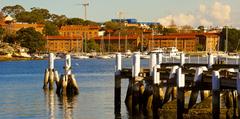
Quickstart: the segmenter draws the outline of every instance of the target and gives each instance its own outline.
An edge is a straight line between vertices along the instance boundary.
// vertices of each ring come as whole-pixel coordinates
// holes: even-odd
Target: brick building
[[[117,36],[104,36],[102,37],[96,37],[94,38],[96,43],[99,47],[101,51],[107,51],[116,52],[118,51],[123,52],[128,50],[135,51],[137,50],[135,49],[137,49],[140,42],[140,37],[138,36],[119,36],[121,37]]]
[[[47,41],[46,47],[49,52],[59,52],[63,53],[72,52],[77,52],[81,51],[83,46],[81,45],[83,45],[81,37],[77,37],[63,36],[48,36],[46,37]]]
[[[218,34],[214,33],[189,33],[187,34],[181,34],[159,35],[153,35],[155,36],[147,35],[142,35],[118,36],[106,36],[94,37],[95,42],[98,46],[99,47],[101,52],[106,51],[114,52],[121,51],[119,52],[124,52],[128,50],[134,51],[138,51],[142,48],[144,48],[144,50],[151,50],[155,48],[170,47],[177,47],[178,50],[183,51],[197,51],[198,46],[200,45],[203,47],[202,51],[217,51],[218,48],[217,48],[220,37]],[[76,51],[77,48],[81,49],[82,47],[82,37],[60,36],[49,36],[48,38],[47,47],[49,51],[60,52],[65,52]],[[97,48],[96,51],[98,51]],[[79,41],[78,43],[76,42]]]
[[[75,25],[65,25],[67,26],[62,26],[59,31],[60,35],[63,36],[73,36],[80,37],[89,38],[87,39],[93,38],[98,36],[98,32],[100,28],[99,26],[91,26]]]
[[[42,24],[35,24],[21,23],[15,22],[17,23],[13,23],[7,24],[5,25],[4,28],[10,30],[11,32],[15,32],[23,28],[28,28],[32,27],[37,31],[41,33],[43,32],[44,25]]]

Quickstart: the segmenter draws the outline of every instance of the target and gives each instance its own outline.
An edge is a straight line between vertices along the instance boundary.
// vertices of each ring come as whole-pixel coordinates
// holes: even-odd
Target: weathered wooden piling
[[[180,64],[182,67],[185,63],[185,55],[186,54],[182,53],[180,55]]]
[[[153,76],[153,68],[157,63],[157,57],[156,53],[151,53],[150,55],[149,66],[150,72],[150,76]]]
[[[138,113],[139,111],[140,106],[141,108],[140,100],[141,100],[140,98],[142,94],[140,93],[144,91],[141,91],[142,87],[143,86],[141,82],[142,80],[143,79],[139,78],[140,68],[140,52],[135,52],[134,54],[133,52],[132,59],[132,73],[131,77],[127,77],[129,78],[129,83],[125,100],[125,102],[129,111],[130,111],[130,113],[134,115]]]
[[[212,118],[215,119],[219,119],[220,117],[220,76],[219,71],[213,71],[212,76]]]
[[[114,88],[115,86],[114,95],[114,106],[115,104],[114,113],[116,114],[120,114],[121,110],[121,76],[122,64],[122,60],[121,53],[117,53],[116,55],[116,59],[115,64],[116,62],[115,71],[115,84]]]
[[[57,89],[57,94],[60,95],[67,95],[71,96],[73,95],[77,95],[79,92],[78,86],[76,81],[75,76],[76,75],[72,74],[71,69],[71,56],[67,54],[65,57],[65,63],[64,70],[64,74],[62,74],[59,82],[57,86],[58,86]]]
[[[212,110],[212,118],[220,118],[220,113],[222,118],[223,114],[228,114],[226,117],[233,117],[236,118],[239,112],[240,114],[240,96],[239,98],[240,92],[240,74],[236,75],[236,72],[231,71],[228,69],[238,69],[239,65],[231,64],[214,64],[214,58],[210,53],[208,56],[208,62],[204,64],[200,63],[199,58],[197,63],[185,63],[185,55],[181,54],[179,63],[162,63],[162,54],[151,54],[148,68],[144,68],[140,69],[140,56],[137,55],[140,53],[134,53],[132,61],[132,69],[127,68],[123,68],[120,66],[116,66],[115,79],[115,83],[118,82],[115,86],[115,114],[116,114],[116,109],[120,114],[120,109],[118,105],[121,105],[120,95],[121,95],[120,89],[121,87],[121,78],[126,79],[124,78],[129,78],[129,84],[126,98],[125,103],[126,101],[131,108],[129,113],[134,117],[142,112],[146,118],[164,118],[162,112],[170,111],[172,113],[177,113],[177,118],[180,119],[187,117],[193,118],[198,116],[202,114],[209,114]],[[237,90],[238,95],[238,99],[233,98],[236,94],[229,92],[229,95],[226,95],[227,97],[226,105],[229,112],[225,113],[227,108],[220,110],[220,91],[224,91],[222,92]],[[188,105],[189,112],[185,108],[185,90],[187,96],[190,91],[191,93],[189,102],[186,102]],[[201,94],[201,103],[196,103],[198,98],[199,94]],[[212,89],[212,97],[207,97],[211,93],[205,93]],[[176,94],[172,94],[175,86],[177,89],[175,93]],[[118,76],[117,73],[118,69],[121,73]],[[163,87],[167,90],[164,92],[162,91]],[[170,102],[170,97],[173,99]],[[232,103],[229,106],[227,103]],[[235,113],[232,116],[231,112]],[[120,90],[118,93],[116,90]],[[238,102],[233,100],[239,100]],[[238,107],[236,103],[239,103]],[[231,110],[233,105],[233,111]],[[119,64],[116,60],[117,65]],[[208,95],[202,95],[203,94],[208,94]],[[116,67],[121,67],[119,69]],[[117,77],[119,80],[117,81]],[[236,108],[238,108],[238,112]]]
[[[177,95],[176,92],[176,88],[174,89],[175,88],[171,86],[167,86],[164,97],[163,104],[167,103],[169,100],[171,96],[172,93],[172,101],[174,98],[175,100]],[[166,81],[171,82],[173,81],[171,80],[174,80],[177,70],[179,67],[180,66],[174,65],[176,66],[172,66],[169,76],[169,80]]]
[[[163,61],[163,57],[162,53],[158,53],[157,56],[157,64],[160,65]]]
[[[57,84],[59,80],[58,81],[59,77],[58,79],[58,74],[57,70],[54,69],[54,63],[55,57],[53,53],[49,53],[48,67],[45,71],[44,82],[43,89],[47,89],[47,85],[49,85],[49,89],[52,90],[54,87],[54,80],[56,83]]]
[[[157,65],[153,67],[153,84],[154,82],[153,87],[153,99],[152,104],[153,114],[153,118],[159,118],[160,115],[158,113],[158,108],[161,108],[162,100],[161,96],[160,91],[161,90],[159,86],[160,82],[160,74],[161,73],[157,72],[157,68],[160,68],[160,65]]]
[[[138,78],[137,77],[139,76],[140,70],[140,53],[139,52],[135,52],[132,57],[132,77]]]
[[[238,107],[238,119],[240,116],[240,72],[238,72],[237,75],[237,80],[236,85],[237,89],[237,93]]]
[[[209,53],[208,56],[208,68],[212,68],[212,66],[214,63],[214,59],[213,55]]]
[[[188,109],[191,109],[193,106],[194,105],[196,104],[197,98],[199,94],[199,89],[196,87],[200,84],[199,83],[202,79],[203,68],[202,67],[198,67],[196,70],[194,78],[194,80],[193,84],[192,84],[194,88],[193,88],[191,92],[190,99],[188,106]]]
[[[185,110],[184,106],[185,102],[184,104],[185,98],[184,93],[185,89],[184,91],[185,83],[185,76],[186,75],[182,74],[182,68],[178,68],[177,73],[177,88],[178,86],[177,93],[177,118],[179,119],[183,119],[184,110]]]

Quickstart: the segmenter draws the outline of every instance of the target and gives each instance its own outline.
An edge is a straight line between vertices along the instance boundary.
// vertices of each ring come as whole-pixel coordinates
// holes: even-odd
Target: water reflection
[[[55,113],[56,107],[55,108],[56,102],[55,98],[56,100],[56,98],[54,90],[44,90],[45,96],[44,94],[45,98],[45,104],[49,113],[49,119],[55,119],[56,117]]]
[[[65,119],[73,119],[74,105],[77,105],[77,96],[68,96],[64,95],[58,96],[56,95],[54,90],[46,90],[44,91],[45,95],[45,104],[47,109],[49,113],[49,119],[55,119],[59,117],[57,116],[59,116]],[[58,111],[62,111],[61,115],[57,115],[56,117],[56,112],[60,112]],[[57,108],[56,106],[57,104]],[[60,109],[57,109],[58,108]]]
[[[72,119],[73,117],[74,105],[78,104],[77,103],[77,96],[69,96],[63,95],[58,97],[59,103],[60,106],[59,106],[63,111],[63,117],[66,119]]]

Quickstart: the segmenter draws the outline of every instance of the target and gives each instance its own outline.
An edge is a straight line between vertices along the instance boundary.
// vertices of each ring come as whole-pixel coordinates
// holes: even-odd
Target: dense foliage
[[[50,22],[46,22],[43,30],[43,34],[48,35],[59,35],[58,28],[54,23]]]
[[[227,27],[223,28],[221,34],[220,32],[221,41],[220,39],[221,43],[220,41],[221,45],[221,50],[224,50],[225,52],[226,48],[225,44],[226,42],[226,34],[228,34],[227,37],[228,35],[227,50],[228,51],[232,52],[235,51],[239,51],[240,49],[240,30],[233,28],[225,28]]]
[[[32,53],[43,50],[46,43],[46,41],[43,37],[41,33],[34,30],[36,29],[33,28],[24,28],[20,29],[20,30],[16,32],[16,38],[18,43],[23,47],[24,47],[28,48],[30,53]]]

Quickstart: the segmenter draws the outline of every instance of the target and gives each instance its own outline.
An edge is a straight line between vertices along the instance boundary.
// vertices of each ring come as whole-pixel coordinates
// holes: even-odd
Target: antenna
[[[84,20],[87,20],[87,6],[89,6],[89,3],[82,3],[84,4],[80,4],[84,7],[84,14],[85,12]]]

